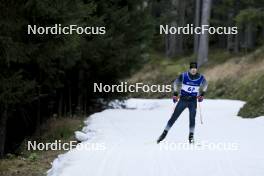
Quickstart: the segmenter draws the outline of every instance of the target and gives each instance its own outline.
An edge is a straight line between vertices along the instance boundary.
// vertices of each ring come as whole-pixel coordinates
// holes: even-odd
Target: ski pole
[[[200,113],[200,121],[202,125],[203,123],[203,118],[202,114],[201,105],[200,106],[201,102],[199,102],[198,105]]]
[[[172,116],[175,110],[176,106],[178,102],[176,102],[175,104],[174,102],[173,108],[171,113],[171,117]]]
[[[173,114],[176,107],[176,104],[178,103],[174,103],[173,108],[171,114],[172,115]]]

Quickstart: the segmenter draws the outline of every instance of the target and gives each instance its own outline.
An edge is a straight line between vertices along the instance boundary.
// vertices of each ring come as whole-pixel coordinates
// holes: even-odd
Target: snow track
[[[73,150],[64,154],[59,156],[53,163],[52,167],[48,172],[48,176],[146,176],[173,176],[177,175],[182,176],[202,176],[206,175],[215,176],[264,176],[264,144],[262,135],[264,134],[264,118],[260,117],[256,119],[242,119],[236,116],[239,109],[244,103],[240,101],[222,100],[205,100],[201,105],[204,118],[204,125],[199,124],[199,111],[196,117],[196,130],[195,137],[196,143],[202,143],[196,149],[184,148],[175,148],[175,145],[187,142],[189,121],[188,110],[185,110],[181,116],[175,123],[164,142],[158,145],[155,141],[161,133],[167,122],[171,114],[173,105],[171,100],[155,100],[131,99],[126,102],[128,109],[111,109],[96,113],[89,117],[87,121],[89,131],[95,131],[94,137],[81,144],[100,144],[104,146],[105,150]],[[207,143],[229,145],[229,148],[213,148],[205,147]],[[167,151],[164,146],[170,146]],[[235,148],[230,149],[231,143]],[[191,147],[188,143],[186,146]]]

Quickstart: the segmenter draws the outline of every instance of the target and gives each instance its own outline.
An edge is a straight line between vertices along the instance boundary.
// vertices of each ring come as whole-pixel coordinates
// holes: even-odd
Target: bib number
[[[192,86],[184,84],[183,83],[182,88],[183,90],[189,93],[198,93],[199,91],[199,86]]]
[[[188,92],[192,93],[195,89],[195,87],[188,87],[187,91],[188,89]]]

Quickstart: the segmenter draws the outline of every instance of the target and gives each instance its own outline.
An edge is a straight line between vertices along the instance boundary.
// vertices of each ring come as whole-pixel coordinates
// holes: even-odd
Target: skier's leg
[[[189,142],[192,143],[193,141],[193,136],[195,128],[195,119],[197,106],[197,102],[196,100],[194,101],[190,101],[188,105],[189,113]]]
[[[187,106],[187,102],[183,100],[180,100],[176,106],[176,107],[170,119],[169,120],[165,129],[167,131],[171,130],[170,129],[178,118],[183,111]]]
[[[181,100],[180,100],[176,106],[176,107],[172,115],[172,116],[168,122],[166,127],[160,137],[158,138],[157,143],[158,143],[163,140],[166,136],[169,130],[174,123],[182,112],[186,107],[187,105],[185,101]]]

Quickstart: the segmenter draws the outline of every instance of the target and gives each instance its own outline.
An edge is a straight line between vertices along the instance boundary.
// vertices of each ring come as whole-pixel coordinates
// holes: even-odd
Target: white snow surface
[[[94,146],[93,150],[75,149],[60,156],[52,162],[52,168],[47,172],[48,176],[177,176],[264,176],[264,143],[263,139],[264,129],[264,117],[252,119],[243,119],[235,115],[244,104],[242,101],[228,100],[205,100],[201,103],[201,107],[204,123],[202,126],[200,123],[200,116],[199,105],[197,109],[195,136],[196,144],[190,144],[186,143],[188,139],[189,113],[187,109],[181,115],[169,132],[163,143],[156,144],[156,140],[163,130],[167,122],[170,117],[174,106],[171,100],[167,99],[160,100],[142,99],[130,99],[125,102],[127,109],[108,109],[90,116],[85,123],[86,125],[82,132],[77,132],[82,141],[81,145],[87,144],[92,145],[99,145],[98,149]],[[223,145],[235,144],[236,150],[218,150],[206,147],[206,142],[214,144],[225,144]],[[185,143],[187,147],[196,146],[195,150],[173,147],[175,144]],[[163,149],[166,145],[172,146],[167,150]],[[200,142],[202,145],[195,145]]]

